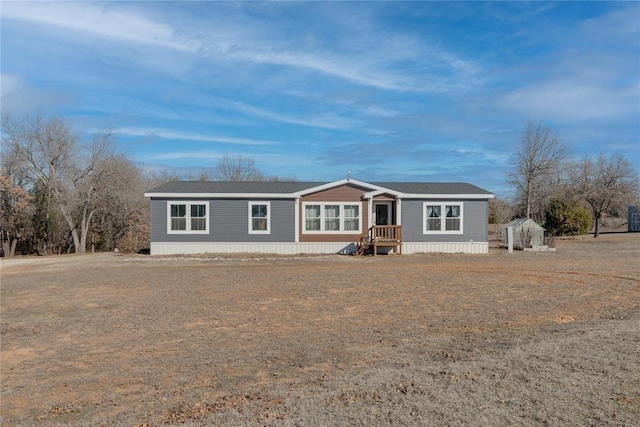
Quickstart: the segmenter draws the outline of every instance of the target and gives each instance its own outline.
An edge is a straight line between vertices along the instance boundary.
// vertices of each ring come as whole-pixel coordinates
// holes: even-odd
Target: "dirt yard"
[[[557,242],[557,252],[509,254],[496,248],[489,255],[333,256],[247,256],[157,257],[110,254],[3,260],[1,266],[1,425],[201,425],[294,426],[356,425],[637,426],[640,419],[640,234],[616,233]]]

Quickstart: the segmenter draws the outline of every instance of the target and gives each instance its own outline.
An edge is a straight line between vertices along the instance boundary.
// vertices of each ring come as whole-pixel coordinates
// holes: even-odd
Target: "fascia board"
[[[196,198],[200,199],[205,198],[228,198],[245,199],[249,198],[262,199],[296,199],[295,195],[291,193],[145,193],[143,196],[153,198]]]
[[[493,194],[403,194],[398,198],[407,199],[445,199],[449,200],[460,199],[475,199],[480,200],[491,199],[495,197]]]

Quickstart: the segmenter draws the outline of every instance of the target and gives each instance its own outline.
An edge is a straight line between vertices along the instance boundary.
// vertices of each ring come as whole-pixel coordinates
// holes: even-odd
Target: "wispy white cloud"
[[[245,48],[231,53],[228,56],[253,62],[304,68],[347,80],[354,83],[384,89],[405,91],[416,89],[408,84],[404,84],[398,76],[393,76],[370,69],[359,67],[350,60],[338,60],[324,56],[295,52],[285,52],[263,51]]]
[[[199,134],[166,130],[155,128],[127,127],[114,129],[114,133],[121,135],[147,137],[152,137],[170,140],[183,141],[191,141],[230,144],[262,146],[276,145],[279,143],[274,141],[239,138],[215,135]]]
[[[2,18],[52,26],[73,32],[123,42],[160,47],[191,54],[216,61],[238,61],[279,66],[319,73],[356,84],[381,89],[408,92],[431,92],[440,93],[459,90],[479,79],[478,66],[471,62],[434,46],[427,45],[412,37],[395,33],[385,35],[370,29],[364,34],[344,34],[358,39],[360,46],[356,51],[352,46],[344,50],[337,46],[302,50],[291,43],[289,34],[270,31],[263,21],[242,25],[231,26],[222,22],[205,26],[202,22],[197,31],[171,23],[171,17],[167,17],[167,22],[159,22],[144,15],[138,10],[131,10],[119,4],[18,2],[3,3]],[[443,77],[434,75],[430,78],[424,78],[424,70],[435,70],[440,75],[443,70],[450,75]],[[406,60],[416,62],[418,75],[406,68]]]
[[[536,120],[552,119],[556,121],[584,121],[596,119],[617,119],[638,113],[637,103],[640,99],[640,87],[636,85],[618,88],[591,82],[581,82],[571,79],[559,79],[530,85],[516,90],[506,95],[502,101],[504,108],[513,111],[518,111]]]
[[[226,58],[258,63],[305,69],[360,85],[381,89],[405,92],[441,93],[464,90],[470,86],[480,85],[485,78],[480,75],[480,66],[434,46],[427,45],[407,36],[396,36],[388,41],[378,34],[372,33],[358,36],[371,39],[357,52],[342,52],[338,49],[328,51],[302,52],[290,47],[286,48],[278,47],[279,41],[273,41],[273,45],[264,47],[264,41],[252,41],[243,34],[237,38],[246,40],[244,44],[236,44],[232,49],[221,51],[217,42],[204,51],[216,56],[223,54]],[[407,65],[407,61],[413,63],[412,67]]]
[[[37,112],[44,109],[58,107],[70,102],[72,96],[55,89],[41,89],[29,84],[23,77],[13,74],[2,73],[0,76],[0,103],[4,112],[8,112],[12,114],[29,114]]]
[[[609,38],[624,39],[628,43],[638,42],[638,38],[640,31],[640,6],[636,3],[630,3],[627,7],[616,9],[602,15],[583,21],[579,28],[583,34],[589,35],[595,39]]]
[[[472,158],[475,163],[481,162],[499,164],[503,164],[509,160],[511,156],[508,152],[497,152],[490,150],[479,148],[459,148],[452,151],[457,155],[463,156],[467,158]]]
[[[224,104],[238,111],[259,117],[279,122],[292,124],[310,127],[314,127],[330,129],[349,129],[363,124],[357,120],[339,116],[335,114],[331,113],[316,115],[311,115],[311,117],[293,117],[287,114],[279,113],[274,110],[269,110],[249,105],[241,102],[233,101],[229,101]]]
[[[143,16],[118,10],[114,5],[72,2],[4,2],[1,11],[2,19],[17,20],[40,24],[52,25],[59,28],[91,35],[130,42],[158,46],[183,51],[196,51],[200,46],[196,43],[177,38],[174,30],[168,25],[156,22]]]
[[[638,41],[640,36],[639,6],[635,4],[630,6],[616,9],[593,18],[583,21],[572,30],[567,30],[561,39],[557,40],[550,54],[537,58],[537,67],[544,71],[539,74],[531,76],[497,100],[499,108],[519,113],[529,120],[551,120],[557,123],[568,122],[583,122],[591,120],[617,122],[637,118],[640,113],[640,77]],[[511,81],[519,76],[512,75]]]
[[[177,152],[173,152],[161,153],[150,156],[151,160],[182,160],[186,159],[191,160],[204,160],[217,159],[222,158],[224,154],[217,151],[179,151]]]

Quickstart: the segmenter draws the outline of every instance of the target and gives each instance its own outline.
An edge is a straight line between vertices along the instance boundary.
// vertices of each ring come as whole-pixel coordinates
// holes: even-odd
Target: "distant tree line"
[[[620,155],[608,155],[586,156],[578,160],[570,160],[568,148],[563,144],[553,130],[540,124],[528,123],[514,156],[513,167],[507,174],[507,182],[515,191],[515,200],[511,203],[501,199],[495,199],[490,202],[490,221],[501,225],[516,217],[524,217],[533,219],[546,227],[549,234],[554,235],[586,234],[593,226],[595,238],[599,236],[602,219],[607,216],[625,216],[627,206],[638,202],[639,192],[638,176],[627,159]]]
[[[88,142],[63,119],[39,115],[17,118],[5,114],[2,118],[2,150],[0,154],[0,253],[3,257],[18,254],[37,254],[84,253],[88,251],[110,251],[117,248],[122,251],[136,251],[148,247],[150,232],[149,202],[144,196],[144,192],[164,182],[180,179],[174,174],[145,172],[123,153],[117,151],[111,131],[107,130],[96,133]],[[264,175],[251,158],[225,155],[211,172],[204,172],[195,179],[210,180],[279,180]]]

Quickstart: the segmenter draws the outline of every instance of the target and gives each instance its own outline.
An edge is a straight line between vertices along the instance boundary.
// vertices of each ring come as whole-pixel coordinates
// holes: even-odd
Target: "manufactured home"
[[[151,255],[210,253],[270,253],[287,254],[310,253],[376,253],[393,251],[406,254],[423,252],[488,253],[488,200],[494,197],[490,192],[470,184],[464,183],[382,182],[370,183],[348,178],[332,182],[261,182],[175,181],[166,183],[144,193],[151,203]]]

